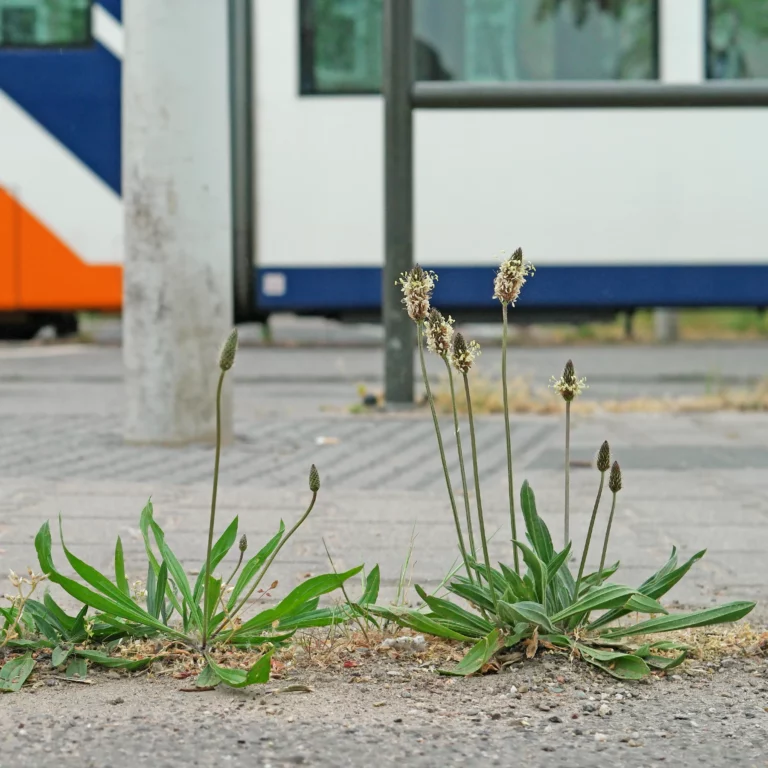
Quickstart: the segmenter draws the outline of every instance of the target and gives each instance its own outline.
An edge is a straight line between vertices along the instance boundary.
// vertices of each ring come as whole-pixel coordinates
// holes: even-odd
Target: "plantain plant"
[[[688,646],[653,637],[660,633],[736,621],[747,615],[756,604],[743,601],[687,613],[670,614],[659,600],[686,575],[690,568],[706,553],[702,550],[680,565],[675,547],[665,565],[636,588],[612,581],[621,563],[605,566],[611,531],[623,474],[617,461],[611,465],[610,446],[605,441],[596,456],[600,480],[576,577],[569,568],[574,543],[570,540],[570,405],[586,386],[585,379],[577,377],[572,361],[567,362],[562,376],[552,384],[566,406],[564,540],[563,548],[556,551],[547,525],[537,511],[534,492],[526,480],[520,487],[520,505],[526,538],[518,536],[513,492],[512,453],[508,414],[505,408],[512,555],[513,565],[492,566],[487,549],[470,394],[469,374],[480,347],[474,342],[467,342],[457,333],[450,344],[451,324],[430,308],[431,291],[437,276],[418,267],[400,279],[406,308],[418,307],[419,334],[427,336],[428,347],[450,361],[463,378],[470,432],[478,528],[481,536],[482,560],[478,560],[473,546],[468,553],[458,530],[459,548],[468,570],[467,575],[455,574],[445,585],[456,601],[429,595],[417,584],[416,590],[424,604],[418,609],[369,605],[368,612],[417,631],[473,644],[461,662],[446,674],[467,675],[479,671],[500,652],[520,646],[529,657],[540,647],[566,652],[620,679],[640,679],[655,670],[669,670],[684,661]],[[495,280],[495,295],[502,303],[504,332],[502,358],[503,387],[506,393],[507,307],[513,304],[532,269],[519,250],[503,261]],[[612,499],[598,571],[584,573],[607,473],[610,467],[608,486]],[[631,613],[649,615],[646,620],[628,624],[620,621]],[[428,398],[432,402],[426,368],[422,366]],[[470,609],[461,606],[457,600],[466,602]],[[454,520],[459,523],[453,503]],[[414,284],[421,289],[414,295]]]
[[[378,566],[365,577],[363,598],[358,603],[320,609],[319,598],[341,587],[363,567],[308,578],[279,601],[245,620],[243,615],[251,597],[276,589],[278,584],[267,577],[276,556],[312,512],[320,487],[320,476],[314,464],[310,469],[308,485],[311,496],[307,509],[287,533],[282,520],[275,534],[249,560],[244,558],[249,545],[244,533],[238,541],[239,521],[237,516],[214,541],[221,442],[221,395],[225,374],[233,367],[237,349],[237,333],[234,329],[224,344],[219,359],[220,374],[216,397],[217,433],[211,509],[205,562],[193,583],[167,542],[165,533],[155,519],[151,500],[145,505],[139,520],[148,563],[146,583],[140,592],[132,591],[127,577],[121,540],[118,536],[114,554],[114,577],[108,577],[76,556],[66,545],[60,518],[59,527],[62,548],[68,564],[82,582],[64,575],[54,564],[49,522],[42,524],[34,543],[43,575],[16,579],[19,596],[12,599],[10,608],[0,608],[0,646],[17,654],[0,669],[0,690],[18,690],[35,667],[36,660],[50,658],[51,665],[71,675],[84,675],[87,662],[118,668],[138,669],[154,661],[159,656],[129,653],[129,642],[153,637],[186,647],[200,656],[203,667],[196,684],[206,687],[222,684],[236,688],[269,681],[273,649],[289,641],[297,630],[343,622],[377,599],[379,583]],[[83,605],[75,616],[67,614],[48,592],[40,602],[30,596],[44,577]],[[248,670],[225,667],[217,659],[221,652],[232,648],[250,650],[260,655]],[[238,560],[226,582],[215,572],[237,544]]]

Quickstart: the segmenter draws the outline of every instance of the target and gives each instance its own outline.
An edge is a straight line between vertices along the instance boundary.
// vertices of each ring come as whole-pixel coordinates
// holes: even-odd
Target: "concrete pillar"
[[[672,343],[678,340],[679,330],[678,316],[676,311],[672,309],[662,308],[656,308],[653,313],[654,323],[654,332],[656,340],[663,343]]]
[[[219,347],[232,327],[233,315],[229,108],[228,101],[227,3],[204,0],[130,0],[124,3],[125,53],[123,70],[123,195],[125,203],[124,360],[127,391],[125,437],[129,442],[174,444],[213,440],[215,432],[215,395]],[[231,394],[225,390],[223,435],[231,436]]]

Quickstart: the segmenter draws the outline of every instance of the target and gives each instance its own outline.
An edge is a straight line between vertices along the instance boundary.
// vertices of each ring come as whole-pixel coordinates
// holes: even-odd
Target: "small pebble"
[[[596,732],[594,736],[594,741],[598,743],[603,743],[607,742],[608,738],[607,735],[599,732]]]
[[[562,718],[556,715],[552,715],[554,716],[549,717],[549,721],[553,723],[561,723],[563,722]]]
[[[544,703],[540,703],[537,708],[541,711],[547,712],[551,710],[551,708],[548,704]]]
[[[604,703],[599,706],[598,712],[599,717],[609,717],[612,713],[612,709],[606,704]]]

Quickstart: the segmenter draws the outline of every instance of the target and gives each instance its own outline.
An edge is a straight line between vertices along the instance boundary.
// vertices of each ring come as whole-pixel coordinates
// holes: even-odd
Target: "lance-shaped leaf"
[[[549,563],[554,556],[554,551],[551,536],[546,525],[537,512],[534,492],[526,479],[523,483],[520,493],[522,512],[526,527],[527,534],[535,551],[545,563]]]
[[[456,676],[465,676],[470,675],[481,670],[490,660],[504,645],[504,641],[498,629],[495,629],[486,636],[480,639],[467,653],[457,666],[451,670],[438,670],[442,674]]]
[[[603,670],[615,678],[623,680],[638,680],[648,675],[651,671],[644,660],[632,654],[600,650],[578,643],[576,646],[585,661]]]
[[[515,603],[507,603],[504,601],[499,601],[499,614],[501,619],[507,624],[511,626],[517,623],[526,623],[535,625],[539,627],[547,634],[551,634],[557,632],[551,620],[547,614],[545,608],[539,603],[526,601],[522,601]]]
[[[263,684],[268,682],[270,674],[272,651],[267,652],[248,671],[236,669],[230,669],[222,667],[214,662],[210,655],[206,655],[207,662],[213,673],[223,682],[229,686],[235,688],[241,688],[255,684]]]
[[[621,585],[611,584],[605,584],[592,590],[569,606],[551,617],[552,621],[557,623],[569,617],[587,613],[594,610],[608,609],[624,605],[629,597],[636,593],[635,589]]]

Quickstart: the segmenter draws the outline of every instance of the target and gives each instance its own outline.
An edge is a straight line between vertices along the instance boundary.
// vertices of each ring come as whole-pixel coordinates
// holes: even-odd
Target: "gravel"
[[[547,656],[480,679],[442,678],[417,659],[380,652],[361,656],[356,669],[309,667],[293,671],[261,688],[242,691],[181,692],[190,681],[92,672],[93,686],[57,681],[0,697],[4,726],[0,741],[0,767],[36,768],[49,763],[64,767],[132,768],[178,766],[354,766],[446,766],[467,764],[589,767],[662,766],[766,766],[768,748],[768,666],[764,659],[738,659],[728,666],[710,665],[706,677],[685,675],[624,684],[581,666]],[[279,692],[295,683],[310,687],[310,692]]]

